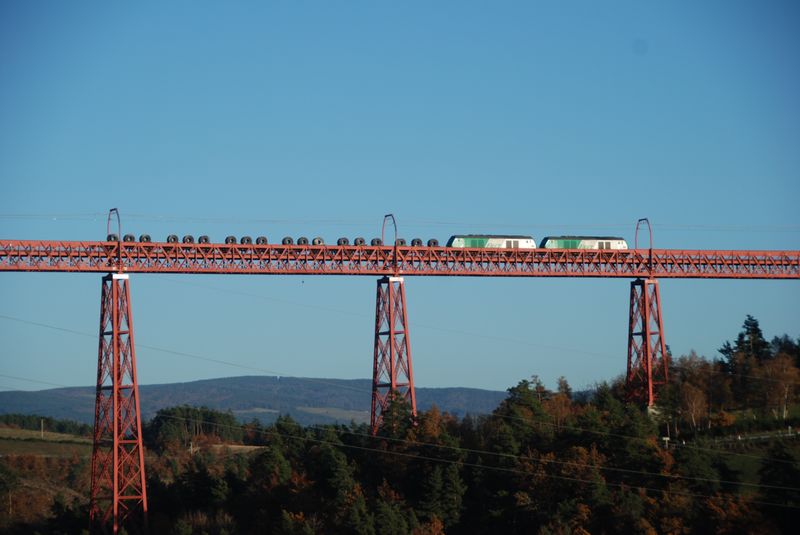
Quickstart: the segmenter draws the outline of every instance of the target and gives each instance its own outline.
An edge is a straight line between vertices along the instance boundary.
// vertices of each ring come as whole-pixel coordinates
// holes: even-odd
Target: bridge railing
[[[800,251],[694,250],[657,249],[606,250],[518,249],[469,249],[438,247],[383,246],[198,244],[160,243],[0,240],[0,271],[102,272],[121,271],[136,273],[192,273],[339,275],[473,276],[547,277],[688,278],[800,279]]]

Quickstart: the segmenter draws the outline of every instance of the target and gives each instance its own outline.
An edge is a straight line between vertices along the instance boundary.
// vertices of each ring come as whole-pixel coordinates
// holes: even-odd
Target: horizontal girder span
[[[9,240],[0,240],[0,271],[35,272],[104,272],[212,274],[346,275],[468,276],[658,278],[800,279],[800,251],[749,251],[649,249],[627,250],[499,249],[467,249],[447,247],[207,244]]]

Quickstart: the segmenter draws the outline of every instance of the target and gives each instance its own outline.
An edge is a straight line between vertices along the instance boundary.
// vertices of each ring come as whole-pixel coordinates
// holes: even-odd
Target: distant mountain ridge
[[[333,423],[365,422],[369,420],[372,382],[368,379],[324,379],[268,376],[241,376],[180,383],[148,385],[140,385],[140,399],[142,415],[145,420],[150,419],[162,408],[186,404],[233,412],[241,422],[257,418],[263,423],[270,423],[280,414],[289,414],[302,425]],[[14,391],[0,392],[0,413],[37,414],[93,424],[95,395],[95,387],[72,387],[33,391]],[[418,409],[426,410],[435,404],[440,410],[458,415],[490,413],[506,396],[505,392],[458,387],[454,388],[416,388]]]

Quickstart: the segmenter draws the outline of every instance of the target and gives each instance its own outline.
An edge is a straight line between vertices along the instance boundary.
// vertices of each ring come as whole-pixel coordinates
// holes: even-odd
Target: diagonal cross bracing
[[[0,240],[0,271],[101,272],[248,274],[355,275],[563,277],[793,279],[800,279],[800,251],[751,251],[650,249],[616,250],[504,249],[469,249],[438,247],[255,245],[229,244],[199,244]]]

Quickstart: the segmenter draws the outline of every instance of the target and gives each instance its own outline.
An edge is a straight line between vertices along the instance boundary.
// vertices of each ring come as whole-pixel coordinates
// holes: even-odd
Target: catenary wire
[[[375,225],[380,217],[346,218],[270,218],[227,216],[212,217],[170,214],[151,214],[135,212],[124,212],[125,220],[164,222],[184,222],[226,224],[300,224],[345,225]],[[630,229],[633,225],[629,222],[611,222],[578,224],[570,223],[515,222],[443,220],[420,218],[403,219],[403,226],[414,227],[458,227],[549,229]],[[716,224],[684,223],[659,223],[655,222],[651,225],[656,229],[672,231],[723,232],[782,232],[793,233],[800,232],[799,225]],[[0,213],[0,220],[88,220],[93,221],[107,218],[107,212],[91,212],[87,213]]]

